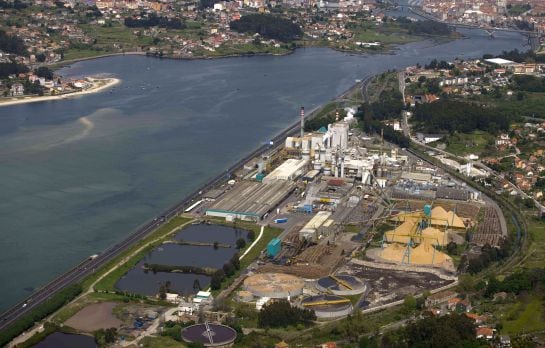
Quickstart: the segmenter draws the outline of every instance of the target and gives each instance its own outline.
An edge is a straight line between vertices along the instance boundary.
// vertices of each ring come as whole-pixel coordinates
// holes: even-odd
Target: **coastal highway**
[[[263,154],[281,145],[286,137],[297,134],[301,124],[297,121],[271,139],[272,145],[268,143],[256,149],[238,161],[223,172],[216,176],[187,196],[179,203],[169,208],[157,217],[141,226],[126,238],[93,258],[87,258],[74,267],[37,290],[23,301],[15,305],[0,315],[0,330],[5,329],[17,320],[69,285],[79,282],[90,275],[138,242],[144,239],[155,230],[183,211],[200,197],[202,193],[228,180],[231,174],[252,158]],[[321,108],[317,108],[305,115],[306,120],[314,117]],[[335,99],[341,99],[351,92],[354,87],[352,87]],[[362,89],[369,80],[367,75],[363,80]]]

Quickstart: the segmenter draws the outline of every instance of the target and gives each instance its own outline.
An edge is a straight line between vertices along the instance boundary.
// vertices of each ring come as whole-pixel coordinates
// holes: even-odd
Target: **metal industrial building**
[[[206,216],[229,217],[249,221],[258,221],[263,219],[264,215],[271,211],[296,188],[296,184],[291,181],[284,181],[276,180],[269,183],[252,182],[250,181],[241,183],[236,186],[214,202],[206,211]]]
[[[306,239],[312,241],[316,241],[318,238],[318,229],[324,225],[331,215],[331,212],[323,211],[319,211],[299,232],[299,239]]]
[[[263,183],[270,183],[276,180],[281,180],[285,181],[289,180],[293,180],[305,173],[308,162],[308,160],[304,159],[288,159],[283,163],[275,169],[263,179]]]

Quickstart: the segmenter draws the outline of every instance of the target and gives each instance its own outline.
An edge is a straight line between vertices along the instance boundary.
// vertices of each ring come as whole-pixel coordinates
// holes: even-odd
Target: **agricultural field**
[[[523,260],[521,266],[524,266],[526,268],[545,268],[545,224],[536,217],[528,217],[528,233],[530,241],[529,249],[525,252]]]
[[[528,333],[538,331],[542,331],[545,326],[544,312],[543,307],[543,301],[537,296],[528,296],[530,297],[520,299],[505,310],[502,321],[503,331],[507,334],[513,335],[523,333]]]
[[[354,33],[353,41],[370,42],[375,42],[377,41],[385,45],[397,44],[401,44],[423,40],[423,37],[409,34],[407,30],[403,28],[398,24],[394,23],[382,24],[378,28],[374,22],[363,22],[362,24],[350,28]]]
[[[494,142],[494,136],[488,133],[480,131],[476,131],[470,134],[458,133],[449,135],[444,143],[446,146],[445,150],[458,156],[462,157],[471,154],[481,155],[486,152],[488,146],[493,146]]]

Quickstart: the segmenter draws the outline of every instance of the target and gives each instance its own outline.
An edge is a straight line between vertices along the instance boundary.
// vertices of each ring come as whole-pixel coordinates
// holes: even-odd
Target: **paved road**
[[[82,280],[141,240],[146,238],[151,233],[174,217],[184,212],[185,208],[201,198],[202,193],[219,185],[230,177],[230,173],[234,172],[250,159],[263,154],[282,144],[286,137],[297,133],[301,129],[299,120],[271,139],[272,145],[263,145],[250,153],[227,169],[196,190],[179,203],[166,210],[160,216],[145,224],[125,239],[111,247],[93,259],[88,258],[67,272],[58,277],[39,289],[23,301],[17,304],[0,315],[0,330],[2,330],[68,286]],[[308,113],[304,118],[309,119],[315,116],[321,107],[318,107]],[[353,86],[335,99],[343,99],[353,91]],[[362,89],[366,82],[370,77],[366,77],[362,85]]]
[[[492,169],[484,164],[480,161],[475,161],[474,166],[484,170],[491,176],[501,180],[505,180],[512,189],[513,189],[521,196],[528,199],[528,198],[533,200],[535,207],[543,211],[545,208],[542,204],[527,194],[519,188],[514,184],[508,180],[501,174]],[[412,142],[432,151],[437,152],[450,157],[465,161],[466,159],[451,153],[428,145],[421,142],[410,134],[410,125],[409,125],[406,113],[403,112],[402,117],[402,128],[405,134],[410,140]],[[400,85],[399,88],[404,91],[405,85],[404,80],[402,80],[400,75],[399,81]]]

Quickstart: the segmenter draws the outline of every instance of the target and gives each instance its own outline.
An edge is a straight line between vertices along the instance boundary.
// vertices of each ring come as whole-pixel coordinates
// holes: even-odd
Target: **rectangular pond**
[[[190,266],[219,269],[237,252],[236,241],[241,238],[248,241],[248,232],[240,229],[218,225],[208,225],[202,224],[189,226],[182,230],[178,231],[172,239],[173,241],[186,242],[208,243],[209,245],[198,246],[194,245],[163,244],[155,248],[147,255],[132,269],[123,276],[116,284],[117,289],[131,293],[152,296],[157,294],[161,285],[170,282],[169,292],[187,295],[196,293],[199,289],[195,286],[197,281],[201,289],[206,289],[210,284],[211,277],[206,275],[186,273],[152,272],[144,269],[145,264],[154,264],[178,266]],[[213,243],[218,243],[218,248],[213,247]]]

